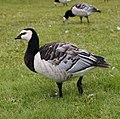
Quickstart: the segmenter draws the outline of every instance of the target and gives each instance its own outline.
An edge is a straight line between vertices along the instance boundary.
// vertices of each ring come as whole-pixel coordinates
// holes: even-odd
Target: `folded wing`
[[[109,65],[105,62],[103,57],[94,55],[87,51],[79,48],[72,44],[67,43],[69,44],[67,44],[62,42],[53,42],[55,43],[51,43],[47,44],[40,48],[40,50],[41,58],[49,62],[54,65],[58,66],[61,69],[63,69],[70,73],[74,73],[79,72],[88,68],[99,67],[103,67],[107,68]]]

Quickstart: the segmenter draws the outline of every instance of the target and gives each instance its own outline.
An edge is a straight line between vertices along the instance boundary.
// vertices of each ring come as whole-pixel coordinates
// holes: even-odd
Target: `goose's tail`
[[[101,13],[101,10],[100,10],[96,8],[92,8],[92,12],[97,12]]]
[[[109,64],[105,61],[103,57],[99,56],[95,56],[97,60],[96,66],[98,67],[109,68],[110,64]]]

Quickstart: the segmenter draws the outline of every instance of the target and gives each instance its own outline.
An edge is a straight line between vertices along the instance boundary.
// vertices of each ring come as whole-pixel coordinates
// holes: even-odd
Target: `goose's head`
[[[65,13],[64,17],[63,18],[63,23],[65,23],[66,19],[67,21],[69,17],[74,17],[75,16],[72,12],[71,10],[67,10]]]
[[[27,29],[23,29],[20,33],[15,39],[23,39],[28,41],[29,42],[32,38],[33,36],[34,38],[38,36],[37,35],[34,29],[30,28],[25,28]]]

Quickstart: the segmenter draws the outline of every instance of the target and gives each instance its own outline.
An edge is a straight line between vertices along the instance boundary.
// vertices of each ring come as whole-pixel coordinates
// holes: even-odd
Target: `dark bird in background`
[[[82,24],[82,18],[84,17],[88,18],[87,19],[88,24],[89,22],[88,16],[96,12],[102,12],[100,10],[94,7],[93,6],[86,3],[79,3],[73,6],[72,7],[70,10],[67,10],[63,18],[63,22],[64,22],[70,17],[72,17],[79,16],[80,18]]]
[[[27,67],[32,71],[43,75],[55,81],[58,87],[59,91],[59,95],[55,96],[62,97],[63,97],[62,88],[62,86],[63,82],[68,80],[72,78],[73,77],[79,77],[79,79],[77,83],[78,91],[79,91],[79,95],[82,95],[83,91],[82,84],[82,80],[85,73],[92,69],[96,67],[108,68],[109,66],[108,62],[107,64],[103,57],[95,55],[72,44],[70,43],[58,42],[54,42],[48,43],[43,46],[39,48],[39,39],[37,34],[35,30],[31,28],[27,28],[23,30],[22,30],[18,36],[14,39],[23,39],[27,41],[28,42],[28,46],[24,56],[24,61]]]

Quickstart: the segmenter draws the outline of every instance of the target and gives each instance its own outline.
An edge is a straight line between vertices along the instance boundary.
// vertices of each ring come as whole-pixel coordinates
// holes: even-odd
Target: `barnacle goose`
[[[69,43],[59,42],[53,42],[46,44],[43,46],[39,48],[39,40],[38,36],[36,32],[33,28],[27,28],[23,30],[20,33],[15,39],[24,39],[28,41],[28,45],[24,58],[25,63],[28,68],[32,71],[43,75],[49,78],[54,80],[57,83],[59,91],[59,96],[57,97],[63,97],[62,90],[62,83],[67,80],[68,80],[73,77],[78,76],[80,77],[77,83],[78,90],[80,95],[82,95],[83,91],[82,84],[82,79],[84,74],[88,71],[96,67],[100,67],[107,68],[109,67],[109,64],[105,62],[103,57],[95,55],[85,50],[81,49],[74,45]]]
[[[67,3],[71,1],[72,0],[54,0],[54,5],[57,5],[57,3],[61,3],[65,6],[66,5],[67,7]]]
[[[84,17],[88,18],[87,19],[88,24],[89,22],[88,16],[94,13],[95,12],[102,12],[100,10],[94,7],[93,6],[86,3],[79,3],[77,4],[76,4],[73,6],[72,7],[70,10],[67,10],[63,18],[63,22],[64,22],[70,17],[72,17],[79,16],[80,18],[82,24],[82,18]]]

